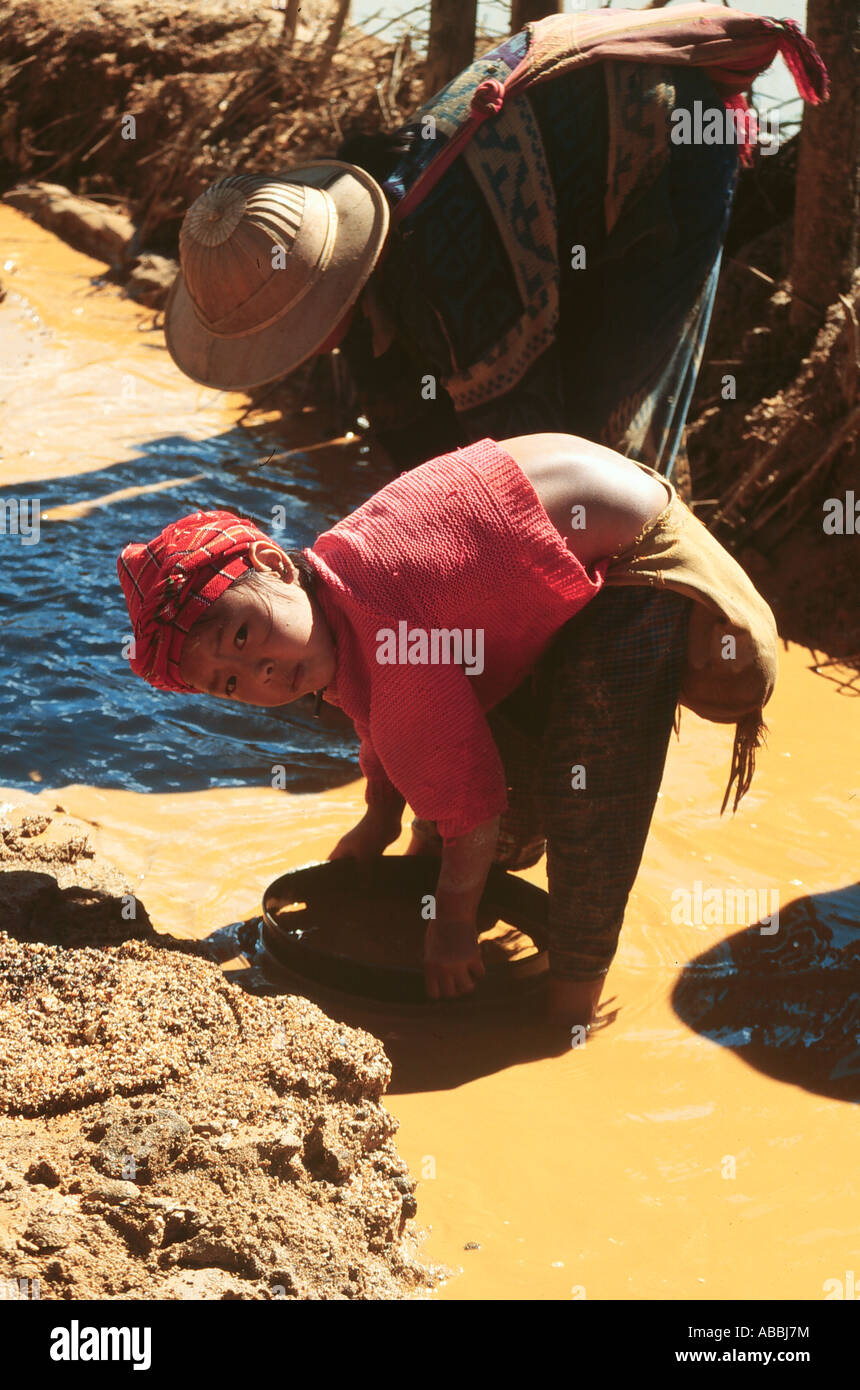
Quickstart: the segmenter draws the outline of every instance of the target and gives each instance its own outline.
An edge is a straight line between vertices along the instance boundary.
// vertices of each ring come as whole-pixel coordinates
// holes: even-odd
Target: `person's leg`
[[[549,901],[550,969],[554,977],[592,982],[605,975],[615,954],[628,896],[638,871],[660,785],[686,659],[686,637],[692,600],[671,591],[640,587],[606,588],[566,625],[555,645],[555,664],[539,772],[538,799],[546,838]]]

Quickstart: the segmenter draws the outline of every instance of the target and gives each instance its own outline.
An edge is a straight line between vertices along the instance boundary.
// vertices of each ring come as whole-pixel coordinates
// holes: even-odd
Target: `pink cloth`
[[[251,567],[247,554],[252,542],[270,540],[252,521],[244,520],[229,511],[196,512],[166,526],[155,539],[146,544],[132,542],[125,546],[116,565],[133,627],[134,644],[128,657],[132,669],[156,689],[192,693],[193,689],[179,674],[182,650],[189,631],[236,579]]]
[[[747,109],[741,95],[780,53],[794,80],[799,96],[815,105],[829,96],[829,78],[820,55],[795,21],[747,14],[723,5],[696,2],[664,10],[623,9],[554,14],[526,24],[529,50],[517,66],[505,72],[501,64],[502,80],[489,74],[475,89],[469,106],[457,119],[456,106],[446,121],[456,123],[450,137],[392,212],[394,227],[418,207],[485,120],[499,114],[506,104],[534,84],[601,61],[639,62],[670,66],[702,66],[729,106]],[[421,111],[434,108],[440,97],[438,93]],[[452,85],[456,99],[459,77]]]
[[[367,779],[367,803],[389,803],[402,810],[404,798],[419,817],[436,821],[443,839],[457,837],[508,808],[504,770],[484,713],[520,685],[564,623],[600,591],[609,561],[603,559],[587,571],[565,544],[518,464],[492,440],[486,439],[405,472],[319,538],[305,553],[318,578],[315,592],[337,644],[337,671],[324,696],[352,717],[361,740],[360,765]],[[382,628],[397,631],[401,621],[411,629],[480,629],[483,633],[483,673],[467,675],[464,664],[381,664],[377,659]]]

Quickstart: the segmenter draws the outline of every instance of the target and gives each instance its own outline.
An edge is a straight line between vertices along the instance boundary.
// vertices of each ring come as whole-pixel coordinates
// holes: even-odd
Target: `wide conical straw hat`
[[[187,211],[180,232],[180,271],[171,289],[166,308],[165,331],[169,351],[182,371],[197,382],[224,389],[246,389],[276,379],[293,369],[320,348],[364,288],[383,247],[389,224],[389,207],[381,187],[361,168],[336,161],[320,161],[276,175],[236,175],[220,180],[200,196]]]

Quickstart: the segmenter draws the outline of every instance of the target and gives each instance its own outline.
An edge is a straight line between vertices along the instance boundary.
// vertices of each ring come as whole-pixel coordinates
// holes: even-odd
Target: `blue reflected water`
[[[287,468],[245,471],[278,448],[263,436],[238,428],[202,443],[168,435],[148,442],[135,459],[104,470],[27,485],[27,496],[39,499],[41,510],[97,498],[124,489],[206,474],[200,481],[113,502],[69,521],[42,521],[38,544],[28,544],[8,526],[0,528],[0,626],[3,667],[0,704],[3,756],[0,782],[30,789],[77,783],[158,792],[240,785],[271,785],[273,764],[284,764],[288,789],[313,792],[357,777],[357,744],[350,732],[328,730],[312,717],[312,697],[279,709],[258,709],[208,697],[156,692],[131,672],[121,646],[131,627],[116,572],[117,553],[128,540],[148,540],[168,522],[195,509],[226,508],[252,517],[285,548],[305,546],[389,480],[349,449],[292,457]],[[286,529],[273,529],[273,507],[285,508]],[[0,502],[23,494],[20,486],[0,488]]]

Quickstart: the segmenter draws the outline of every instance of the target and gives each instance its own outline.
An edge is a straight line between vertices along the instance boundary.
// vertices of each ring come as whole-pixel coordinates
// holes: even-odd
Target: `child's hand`
[[[474,922],[460,922],[441,919],[429,921],[425,937],[425,979],[428,996],[433,999],[456,997],[473,991],[477,980],[483,977],[485,972]]]
[[[368,812],[356,826],[342,837],[328,856],[329,861],[350,856],[359,860],[371,859],[379,856],[390,843],[397,839],[400,833],[400,823],[396,826],[375,814]]]

